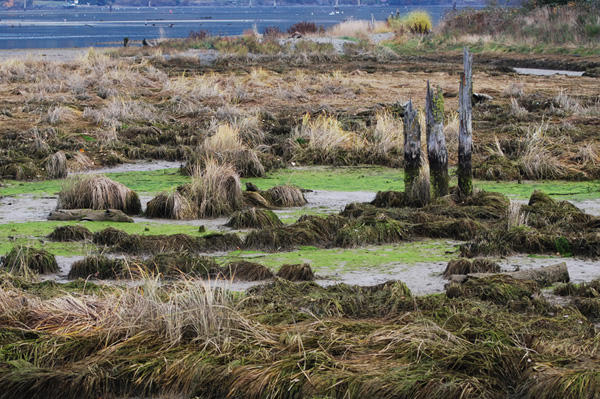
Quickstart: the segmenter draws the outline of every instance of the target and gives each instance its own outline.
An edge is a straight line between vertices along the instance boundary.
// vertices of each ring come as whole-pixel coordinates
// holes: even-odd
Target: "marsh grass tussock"
[[[54,179],[58,179],[67,177],[68,172],[67,165],[67,160],[64,152],[59,151],[47,157],[46,166],[46,172],[49,178]]]
[[[283,185],[277,186],[271,188],[265,192],[263,192],[263,196],[265,196],[268,202],[276,206],[285,207],[297,207],[305,205],[307,202],[301,189],[293,186],[287,185]]]
[[[153,122],[161,119],[160,113],[152,104],[140,101],[123,98],[114,98],[100,108],[86,108],[83,113],[83,118],[88,119],[97,124],[108,128],[115,127],[119,127],[122,123],[129,122]]]
[[[200,168],[204,167],[204,161],[209,158],[216,160],[220,163],[233,165],[240,176],[247,177],[260,177],[264,175],[265,169],[258,157],[257,152],[246,145],[242,140],[240,136],[240,132],[237,126],[227,123],[216,125],[214,134],[205,139],[196,152],[190,158],[187,162],[184,171],[191,172],[195,168]]]
[[[203,168],[196,168],[192,177],[192,182],[190,188],[190,193],[192,197],[198,204],[198,215],[201,217],[215,217],[232,214],[233,212],[242,208],[243,202],[240,179],[234,167],[230,164],[221,164],[211,158],[204,159]]]
[[[345,131],[342,127],[340,122],[332,116],[324,114],[320,114],[316,118],[312,118],[308,113],[303,118],[300,126],[296,128],[294,136],[297,142],[305,141],[308,148],[322,151],[325,153],[329,153],[335,150],[349,150],[354,149],[362,145],[363,141],[356,133]]]
[[[155,218],[176,219],[180,220],[196,218],[198,213],[197,204],[189,199],[184,195],[177,191],[173,191],[169,192],[164,192],[160,193],[150,201],[147,204],[145,215],[151,218]]]
[[[58,200],[57,209],[94,209],[98,210],[111,209],[118,209],[130,215],[138,215],[141,211],[141,204],[138,195],[124,185],[101,175],[91,175],[72,178],[65,183],[58,196]]]
[[[226,224],[226,226],[237,229],[253,228],[258,229],[284,225],[273,211],[266,209],[258,209],[253,207],[251,208],[234,212]]]
[[[523,145],[524,149],[520,159],[520,163],[525,177],[532,179],[556,179],[565,176],[566,168],[552,151],[552,146],[557,144],[547,136],[548,126],[548,122],[542,122],[534,126],[528,126],[526,135],[523,141]]]
[[[77,241],[84,241],[93,239],[93,234],[90,230],[83,226],[79,225],[66,225],[57,227],[46,237],[52,241],[62,242]]]
[[[384,111],[382,112],[378,112],[375,116],[376,123],[372,135],[372,147],[376,153],[382,156],[387,156],[400,153],[403,148],[404,143],[403,142],[404,138],[402,132],[402,123],[400,119],[394,117],[389,111]]]

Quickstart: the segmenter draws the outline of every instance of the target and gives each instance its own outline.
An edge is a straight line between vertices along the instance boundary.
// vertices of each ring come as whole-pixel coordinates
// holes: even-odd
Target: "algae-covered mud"
[[[349,21],[323,31],[307,22],[295,25],[292,39],[274,29],[233,38],[213,37],[199,30],[186,39],[101,51],[90,50],[77,59],[19,59],[0,62],[0,398],[322,398],[597,398],[600,387],[597,331],[600,320],[600,183],[597,6],[586,3],[545,8],[537,2],[522,8],[452,12],[433,28],[424,13],[393,16],[386,21]],[[583,72],[576,74],[518,74],[513,68]]]

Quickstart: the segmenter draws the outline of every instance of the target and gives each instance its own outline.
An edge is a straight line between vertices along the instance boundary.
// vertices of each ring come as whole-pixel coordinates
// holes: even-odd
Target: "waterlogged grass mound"
[[[222,251],[228,251],[241,248],[243,244],[239,236],[231,233],[224,234],[218,233],[209,234],[199,237],[190,236],[185,234],[161,235],[145,235],[129,234],[123,231],[112,228],[108,228],[94,234],[94,243],[109,247],[112,251],[133,254],[159,254],[167,252],[187,252],[192,253]]]
[[[317,216],[303,215],[297,222],[291,225],[263,229],[250,232],[246,238],[244,244],[245,248],[274,250],[279,249],[291,249],[299,246],[308,245],[314,245],[325,246],[331,242],[336,233],[345,223],[345,219],[337,215],[333,215],[323,218]]]
[[[177,191],[172,192],[164,192],[160,193],[154,198],[147,203],[145,215],[150,218],[159,218],[183,220],[188,219],[196,219],[198,212],[197,204],[196,204]]]
[[[79,261],[73,263],[68,274],[69,279],[83,278],[84,279],[92,278],[97,279],[116,279],[125,277],[125,271],[127,267],[125,260],[118,258],[110,258],[100,255],[93,256],[89,256]]]
[[[141,211],[141,204],[137,194],[122,184],[100,175],[86,176],[73,178],[64,185],[58,196],[58,200],[57,209],[93,209],[97,210],[112,209],[120,210],[129,215],[138,215]]]
[[[8,272],[26,277],[31,277],[38,274],[58,273],[59,267],[54,256],[50,253],[42,249],[38,249],[20,245],[16,245],[2,260],[2,265]]]
[[[286,185],[272,187],[266,191],[261,192],[261,194],[271,205],[282,207],[297,207],[305,205],[307,202],[301,190],[297,187]]]
[[[483,258],[469,259],[462,258],[449,261],[447,266],[442,275],[447,278],[453,275],[461,275],[475,273],[496,273],[501,271],[500,266],[496,263],[488,259]]]
[[[316,278],[313,271],[309,264],[306,263],[302,264],[283,264],[277,274],[278,277],[291,281],[312,281]]]
[[[270,283],[250,288],[248,292],[250,306],[263,308],[262,320],[270,323],[283,321],[278,319],[284,317],[289,321],[295,320],[299,321],[319,317],[350,317],[354,318],[367,317],[381,317],[407,309],[412,309],[414,305],[410,290],[403,282],[395,281],[371,287],[362,287],[343,284],[339,284],[327,287],[323,287],[313,282],[304,282],[296,283],[282,279],[278,279]]]
[[[578,283],[567,283],[559,284],[554,288],[553,293],[556,295],[571,297],[570,303],[592,321],[597,323],[600,319],[600,280],[596,279],[590,282]]]
[[[87,257],[80,261],[75,262],[72,266],[68,276],[69,279],[81,278],[110,279],[134,279],[158,275],[168,278],[176,278],[181,276],[200,277],[205,278],[217,275],[219,271],[219,265],[211,257],[200,257],[178,253],[162,253],[145,260],[132,258],[125,259],[119,258],[111,258],[101,255],[95,255]]]
[[[109,227],[93,234],[93,242],[98,245],[111,246],[116,245],[120,242],[126,240],[129,236],[126,232],[112,227]]]
[[[273,272],[261,264],[245,261],[240,261],[238,262],[233,262],[222,268],[221,273],[221,277],[246,281],[257,281],[270,279],[274,277]]]
[[[2,369],[0,376],[0,398],[28,397],[37,399],[52,396],[64,398],[147,397],[169,394],[183,397],[222,398],[315,398],[503,398],[515,395],[526,398],[591,398],[599,391],[598,372],[594,369],[597,341],[594,326],[573,307],[560,308],[540,300],[525,308],[511,306],[512,298],[526,298],[530,290],[526,284],[508,288],[515,283],[503,279],[501,292],[511,291],[503,300],[480,299],[480,292],[495,292],[497,280],[481,281],[476,293],[450,298],[443,294],[415,298],[402,282],[391,282],[373,287],[360,287],[341,284],[325,288],[312,283],[294,283],[280,279],[251,289],[244,297],[188,279],[160,286],[153,280],[144,281],[142,287],[115,287],[99,295],[60,294],[43,299],[6,282],[0,290],[2,309],[11,309],[0,317]]]
[[[55,228],[47,237],[50,241],[64,242],[79,241],[92,240],[93,234],[90,230],[83,226],[77,225],[69,225],[65,226],[60,226]]]
[[[282,226],[283,224],[276,214],[270,210],[251,208],[246,210],[237,211],[234,213],[226,224],[226,226],[236,229],[241,229],[250,228],[259,229],[271,227]]]
[[[446,288],[446,295],[451,298],[455,298],[459,297],[466,298],[475,298],[500,304],[506,304],[510,301],[519,301],[532,299],[535,294],[539,294],[539,286],[534,282],[525,280],[517,280],[512,277],[498,274],[484,277],[475,277],[469,276],[466,281],[459,283],[450,283]]]
[[[513,216],[516,223],[507,223],[501,224],[492,229],[481,231],[468,243],[461,246],[461,256],[471,257],[482,255],[507,255],[515,253],[558,254],[565,256],[581,256],[595,258],[600,257],[600,218],[585,213],[567,201],[556,201],[540,191],[535,191],[531,196],[528,205],[521,206]]]

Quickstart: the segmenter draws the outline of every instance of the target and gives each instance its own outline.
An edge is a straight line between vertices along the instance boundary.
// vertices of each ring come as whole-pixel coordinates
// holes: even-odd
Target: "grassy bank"
[[[241,182],[251,182],[264,190],[279,185],[291,184],[306,189],[332,191],[383,191],[404,189],[404,173],[402,169],[380,167],[360,166],[358,167],[315,167],[283,169],[272,172],[263,178],[244,178]],[[526,199],[536,190],[541,190],[562,199],[575,200],[595,199],[600,197],[600,183],[596,181],[531,181],[515,182],[475,180],[474,186],[482,190],[499,192],[514,198]],[[156,171],[140,172],[108,173],[106,175],[139,193],[150,194],[172,189],[176,186],[190,182],[190,178],[179,173],[177,168]],[[8,181],[2,189],[2,195],[18,195],[22,194],[43,195],[50,195],[60,192],[64,180],[48,180],[36,182],[26,182]],[[456,180],[452,179],[450,184],[456,184]]]

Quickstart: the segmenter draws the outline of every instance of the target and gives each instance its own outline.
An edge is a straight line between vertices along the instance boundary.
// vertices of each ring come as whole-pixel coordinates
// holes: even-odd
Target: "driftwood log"
[[[59,209],[51,212],[48,217],[48,220],[68,221],[100,221],[123,222],[133,223],[133,219],[120,210],[112,209],[103,210],[81,209]]]
[[[449,283],[464,283],[467,279],[487,277],[495,275],[506,275],[518,280],[533,280],[541,286],[548,286],[558,282],[568,282],[570,279],[567,267],[565,262],[534,269],[522,270],[513,272],[497,273],[475,273],[463,275],[451,275],[449,278]]]
[[[447,195],[449,190],[448,155],[444,131],[444,103],[442,90],[439,87],[435,94],[427,81],[426,108],[426,130],[427,148],[431,181],[434,198]]]
[[[457,174],[458,178],[458,193],[460,198],[464,198],[469,196],[473,193],[472,178],[472,166],[471,162],[472,152],[472,60],[474,59],[466,47],[464,50],[464,71],[461,76],[459,88],[459,145]]]

